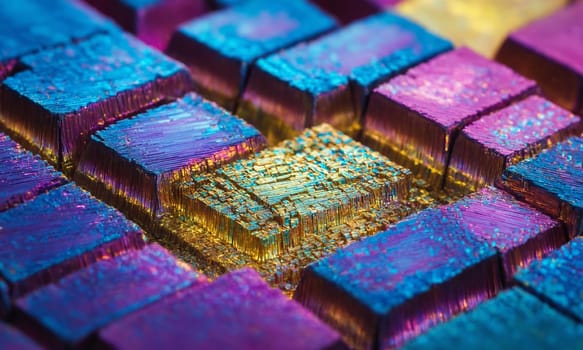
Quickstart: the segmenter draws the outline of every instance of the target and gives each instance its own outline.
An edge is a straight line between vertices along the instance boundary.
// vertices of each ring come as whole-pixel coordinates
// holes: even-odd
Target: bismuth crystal
[[[532,158],[516,164],[506,169],[500,181],[499,185],[523,200],[553,217],[561,219],[567,226],[568,234],[571,238],[583,233],[583,178],[583,137],[572,137],[566,141],[562,142]]]
[[[20,327],[45,339],[50,344],[61,348],[65,346],[73,347],[86,345],[87,337],[110,323],[166,297],[182,289],[198,284],[206,284],[206,278],[176,258],[159,245],[153,244],[137,251],[132,251],[108,260],[103,260],[64,278],[55,283],[37,290],[17,300],[15,307],[19,316],[16,321]]]
[[[472,234],[471,229],[456,219],[444,215],[441,209],[429,208],[411,216],[382,232],[340,249],[333,254],[310,265],[304,272],[294,298],[303,304],[341,332],[346,342],[356,348],[369,349],[378,344],[379,348],[395,347],[433,325],[448,319],[457,313],[468,309],[496,294],[502,283],[496,251],[487,244],[481,242]]]
[[[245,84],[249,70],[255,61],[259,58],[278,51],[299,42],[311,39],[337,27],[335,20],[305,0],[281,1],[249,0],[241,4],[183,24],[175,34],[168,49],[169,54],[183,62],[190,68],[197,91],[229,110],[233,110]]]
[[[195,94],[191,93],[176,101],[147,111],[132,118],[120,121],[98,132],[91,137],[77,169],[75,180],[102,199],[128,214],[131,218],[146,222],[161,211],[160,198],[171,194],[171,183],[186,178],[188,174],[205,172],[234,160],[246,157],[262,149],[266,140],[254,127]],[[143,214],[147,217],[140,219]]]
[[[0,87],[0,122],[46,158],[68,171],[72,170],[85,143],[92,132],[119,119],[126,118],[148,107],[166,100],[180,97],[191,88],[190,76],[184,66],[124,34],[97,35],[89,40],[23,57],[21,61],[29,68],[7,78]]]
[[[341,348],[341,340],[339,334],[302,307],[265,283],[257,273],[250,269],[243,269],[226,274],[209,284],[184,290],[152,306],[114,323],[100,332],[99,337],[102,342],[119,350],[176,348],[217,349],[235,348],[240,349],[305,349],[320,350]]]
[[[416,174],[425,179],[436,189],[441,188],[449,156],[457,134],[463,127],[487,114],[536,91],[536,83],[524,78],[498,63],[489,60],[466,48],[460,48],[444,54],[411,69],[405,74],[395,78],[377,88],[371,98],[365,118],[363,139],[365,144],[388,155],[397,162],[406,166]]]
[[[534,156],[544,149],[564,140],[570,136],[579,135],[583,128],[580,117],[574,115],[539,96],[532,96],[501,110],[485,116],[464,128],[456,139],[452,151],[447,171],[446,184],[447,188],[474,190],[485,185],[491,185],[499,178],[505,168],[518,162]]]
[[[33,198],[40,194],[67,183],[67,179],[39,157],[25,150],[3,133],[0,133],[0,148],[2,151],[0,154],[0,212],[1,212]]]
[[[324,122],[352,135],[359,129],[361,116],[370,92],[379,84],[413,66],[451,48],[451,44],[414,23],[401,17],[387,12],[364,19],[311,42],[301,44],[257,61],[256,67],[250,74],[249,81],[239,105],[237,113],[256,125],[270,140],[279,140],[295,135],[306,127],[310,127]]]
[[[268,149],[247,160],[241,160],[222,167],[208,174],[195,174],[190,181],[180,184],[168,204],[175,212],[185,216],[204,227],[213,235],[260,260],[271,258],[299,245],[305,235],[325,232],[329,227],[350,221],[359,210],[379,208],[390,202],[406,198],[411,184],[410,172],[392,162],[387,158],[354,141],[347,136],[324,124],[308,130],[295,139],[283,142],[278,146]]]

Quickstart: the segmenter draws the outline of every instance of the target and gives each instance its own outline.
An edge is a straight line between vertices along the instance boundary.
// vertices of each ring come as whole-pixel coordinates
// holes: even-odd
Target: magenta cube
[[[466,48],[461,48],[439,56],[428,62],[412,68],[405,74],[395,78],[377,88],[371,98],[364,123],[364,142],[388,155],[392,159],[408,167],[420,176],[426,178],[433,188],[440,188],[445,174],[447,162],[455,137],[462,128],[484,115],[494,111],[537,91],[535,82],[522,77],[506,67],[485,58]]]
[[[581,118],[538,96],[532,96],[524,100],[516,103],[501,110],[485,116],[464,128],[455,141],[447,171],[446,187],[456,189],[468,188],[473,189],[486,185],[493,184],[495,180],[499,178],[506,167],[528,158],[534,156],[544,149],[564,140],[570,136],[579,135],[582,130]]]

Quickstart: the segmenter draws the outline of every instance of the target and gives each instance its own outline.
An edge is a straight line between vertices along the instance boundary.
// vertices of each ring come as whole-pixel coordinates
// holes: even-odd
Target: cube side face
[[[145,108],[157,103],[174,99],[183,95],[191,88],[190,76],[183,66],[130,37],[119,33],[98,35],[74,45],[70,45],[25,56],[21,60],[30,68],[4,80],[2,95],[10,88],[15,92],[4,96],[8,103],[2,106],[8,111],[1,114],[10,119],[5,123],[24,139],[31,139],[30,143],[65,171],[71,173],[79,159],[80,153],[91,133],[117,120],[126,118]],[[84,79],[99,79],[100,84],[84,84]],[[39,93],[39,85],[47,89]],[[25,114],[27,110],[37,113]]]
[[[539,82],[546,96],[553,101],[571,111],[578,112],[583,94],[583,55],[572,47],[579,47],[583,42],[579,33],[582,27],[580,19],[583,14],[583,4],[574,4],[547,17],[534,21],[515,31],[508,37],[497,55],[497,59],[523,74]]]
[[[391,159],[411,170],[414,174],[427,180],[431,188],[437,189],[441,187],[446,167],[449,145],[451,138],[449,130],[441,127],[408,107],[390,99],[383,95],[375,92],[372,97],[368,107],[363,136],[364,143],[386,155]]]
[[[338,326],[348,344],[353,346],[379,343],[386,347],[394,347],[426,329],[495,295],[501,287],[498,255],[488,245],[478,241],[464,225],[434,209],[426,209],[393,226],[387,230],[343,248],[311,265],[302,276],[297,298],[314,312]],[[337,317],[346,317],[347,323],[341,322]]]
[[[184,63],[189,69],[195,85],[195,90],[203,96],[215,102],[231,112],[236,105],[249,66],[244,62],[235,58],[222,55],[221,52],[209,47],[193,38],[188,37],[183,31],[177,31],[169,45],[168,51],[169,55]]]
[[[22,321],[39,333],[43,333],[51,337],[53,342],[61,346],[80,345],[91,333],[120,318],[187,287],[206,282],[206,278],[179,261],[161,246],[155,244],[151,244],[138,251],[129,252],[111,259],[98,262],[74,273],[60,280],[56,283],[37,290],[17,300],[15,304]],[[74,314],[60,312],[60,308],[65,304],[76,309]]]

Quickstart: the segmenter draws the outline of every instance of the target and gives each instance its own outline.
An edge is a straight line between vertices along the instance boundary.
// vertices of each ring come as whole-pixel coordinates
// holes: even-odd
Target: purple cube
[[[54,282],[66,275],[102,259],[108,259],[125,251],[144,247],[143,233],[138,226],[129,221],[116,210],[107,206],[73,184],[68,184],[41,195],[30,201],[15,208],[0,213],[0,279],[8,283],[10,298],[17,298],[46,284]]]
[[[403,75],[397,77],[376,89],[370,100],[364,126],[364,142],[386,154],[392,159],[410,168],[413,172],[426,179],[432,187],[437,189],[442,186],[449,154],[457,133],[465,126],[486,114],[501,108],[536,91],[537,87],[534,82],[524,78],[505,67],[481,56],[466,48],[460,48],[413,68]]]
[[[208,11],[207,0],[84,0],[109,17],[115,20],[124,30],[134,34],[141,40],[147,44],[161,50],[165,49],[174,30],[182,23],[196,17],[200,16]]]
[[[186,23],[175,33],[168,49],[169,54],[183,62],[190,68],[197,90],[202,94],[230,111],[234,108],[246,81],[249,70],[257,59],[290,46],[301,41],[305,41],[337,27],[336,21],[305,0],[281,1],[251,0]]]
[[[249,80],[239,104],[237,113],[256,125],[269,139],[273,141],[292,137],[305,128],[323,123],[327,123],[354,137],[359,131],[362,112],[367,101],[369,92],[381,83],[415,65],[451,48],[449,42],[427,31],[415,23],[389,12],[363,19],[311,42],[301,44],[259,60],[249,76]]]
[[[579,2],[563,9],[551,15],[528,24],[510,35],[506,40],[497,55],[497,60],[511,67],[520,73],[538,82],[544,93],[549,99],[562,106],[579,114],[583,114],[583,37],[581,33],[583,29],[583,2]]]
[[[0,154],[0,212],[4,211],[17,205],[33,198],[40,194],[67,183],[67,179],[60,173],[56,171],[39,157],[25,150],[3,133],[0,133],[0,148],[2,151]]]
[[[581,119],[541,97],[532,96],[524,100],[516,103],[501,110],[485,116],[465,127],[455,141],[447,171],[446,187],[454,189],[473,189],[492,184],[499,178],[505,168],[520,161],[534,156],[544,149],[564,140],[570,136],[581,134],[582,128]]]
[[[185,288],[198,284],[206,283],[206,278],[192,270],[188,265],[179,261],[163,248],[155,243],[140,250],[130,252],[107,260],[103,260],[64,278],[57,282],[37,290],[16,301],[16,322],[20,327],[38,335],[47,345],[58,346],[85,346],[88,336],[111,323],[129,314]]]
[[[487,187],[454,203],[441,207],[444,217],[458,222],[467,227],[476,239],[486,243],[497,250],[501,258],[506,282],[510,282],[517,269],[525,267],[533,260],[540,259],[550,252],[558,248],[567,241],[567,235],[561,223],[539,212],[525,203],[519,201],[509,194],[501,190],[491,187]]]
[[[368,349],[376,345],[380,348],[393,348],[430,327],[474,306],[496,294],[502,285],[498,257],[495,249],[477,239],[469,227],[445,215],[443,209],[430,208],[413,215],[382,232],[352,244],[308,266],[293,297],[314,312],[322,319],[340,331],[350,347]]]
[[[92,132],[119,119],[126,118],[152,105],[184,95],[193,86],[189,74],[184,66],[124,34],[97,35],[90,40],[22,57],[21,62],[30,68],[7,78],[0,87],[0,122],[19,136],[51,162],[70,172],[78,159],[79,153]]]
[[[202,173],[234,160],[244,158],[262,149],[265,144],[265,139],[254,127],[195,94],[188,94],[183,99],[149,110],[130,119],[119,121],[92,136],[78,166],[75,180],[100,198],[105,200],[129,215],[133,219],[145,221],[162,212],[161,201],[169,196],[173,181],[183,180],[195,173]]]
[[[327,349],[342,348],[340,335],[294,301],[290,300],[278,290],[270,288],[253,269],[244,269],[229,273],[204,286],[185,290],[112,324],[98,333],[100,341],[116,349],[160,349],[164,348],[223,349]]]

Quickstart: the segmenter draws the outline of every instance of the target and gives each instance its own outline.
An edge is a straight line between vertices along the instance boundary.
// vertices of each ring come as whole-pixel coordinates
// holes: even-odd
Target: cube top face
[[[540,189],[544,192],[556,197],[572,206],[581,210],[583,209],[583,184],[580,182],[583,177],[583,138],[577,137],[572,137],[566,141],[562,142],[532,158],[513,165],[504,172],[503,181],[517,179],[522,183],[527,183],[536,188]]]
[[[60,173],[50,166],[39,157],[23,149],[19,145],[4,134],[0,132],[0,148],[3,152],[0,156],[0,211],[5,210],[37,195],[45,191],[63,184],[67,182],[66,178]]]
[[[146,310],[136,313],[104,329],[99,336],[119,349],[132,349],[152,346],[159,348],[227,348],[234,347],[244,349],[325,349],[341,341],[339,335],[298,304],[290,300],[278,290],[270,288],[255,271],[247,268],[226,274],[209,284],[198,288],[191,288],[161,302]],[[155,336],[161,327],[167,337]],[[198,332],[192,332],[195,327]]]
[[[491,114],[483,117],[464,128],[463,133],[472,139],[504,156],[511,156],[535,143],[540,142],[556,133],[580,123],[581,119],[577,116],[555,105],[542,97],[532,96],[526,99]]]
[[[396,103],[405,106],[442,127],[449,130],[463,125],[479,114],[535,89],[536,85],[533,81],[524,78],[502,65],[491,61],[466,48],[460,48],[453,51],[443,54],[428,62],[415,67],[410,70],[405,74],[397,77],[379,87],[375,91]]]
[[[339,249],[336,253],[320,260],[310,266],[316,273],[337,285],[379,315],[383,315],[413,296],[426,292],[434,285],[444,282],[459,274],[464,270],[496,254],[493,249],[475,239],[469,230],[453,219],[446,217],[439,209],[427,209],[402,221],[385,231],[344,248]]]
[[[504,253],[509,251],[523,244],[527,241],[546,231],[558,226],[558,222],[527,205],[517,200],[511,195],[501,190],[491,187],[487,187],[481,190],[447,206],[442,207],[443,215],[459,222],[466,226],[478,240],[483,241],[492,247]]]
[[[280,1],[267,2],[260,0],[251,0],[244,3],[192,21],[182,26],[179,31],[187,37],[200,42],[227,57],[248,63],[260,57],[290,45],[300,40],[304,40],[336,27],[336,21],[313,5],[304,0],[279,2]]]
[[[258,61],[258,67],[300,90],[315,94],[328,92],[353,80],[360,85],[368,86],[380,80],[385,79],[411,66],[451,47],[450,43],[426,31],[416,24],[391,13],[383,13],[354,23],[340,30],[309,43],[300,45]]]
[[[146,171],[159,175],[163,175],[173,171],[200,164],[202,170],[208,168],[205,164],[218,163],[237,157],[232,148],[240,149],[241,153],[249,153],[261,148],[263,138],[255,128],[195,94],[188,94],[183,98],[174,102],[145,112],[133,118],[120,121],[97,133],[92,137],[94,142],[102,142],[105,146],[114,150],[122,157],[138,164]]]
[[[84,41],[76,45],[49,50],[23,57],[22,62],[31,68],[6,79],[3,83],[53,114],[59,116],[77,112],[91,104],[113,97],[122,92],[138,88],[159,78],[169,77],[185,69],[182,65],[145,45],[127,35],[99,35],[90,40]]]
[[[0,49],[0,62],[11,59],[17,58],[41,49],[53,46],[67,44],[74,40],[87,38],[100,32],[104,32],[115,28],[109,21],[78,3],[64,0],[46,1],[3,1],[0,5],[0,15],[3,25],[0,31],[0,41],[2,45]],[[37,15],[43,13],[50,13],[50,15]]]
[[[581,259],[583,252],[583,239],[580,237],[576,237],[564,246],[553,252],[547,258],[534,262],[526,268],[518,272],[515,277],[517,282],[526,286],[535,293],[558,305],[580,321],[583,320],[583,308],[580,301],[583,290],[583,284],[579,277],[583,268],[583,259]]]
[[[510,37],[519,43],[553,60],[558,63],[571,69],[583,77],[583,50],[579,49],[583,46],[583,23],[580,18],[583,18],[583,3],[578,3],[567,7],[549,16],[531,23],[511,34]]]
[[[136,310],[192,285],[206,283],[206,278],[178,260],[166,250],[157,244],[151,244],[138,251],[132,251],[114,258],[97,262],[62,279],[24,296],[16,301],[17,307],[53,333],[65,344],[77,344],[102,327]],[[61,312],[64,305],[76,312]]]
[[[2,231],[0,238],[3,247],[0,251],[0,270],[3,276],[15,283],[76,256],[80,256],[116,239],[141,231],[138,226],[128,220],[116,210],[95,199],[91,195],[72,184],[68,184],[37,197],[29,202],[0,214],[0,224]]]
[[[215,235],[222,236],[244,250],[251,252],[260,259],[276,254],[277,247],[288,247],[297,244],[304,234],[317,233],[334,224],[340,224],[351,218],[360,209],[377,207],[407,195],[410,184],[410,172],[327,125],[323,124],[307,131],[295,139],[281,143],[278,147],[265,150],[248,160],[241,160],[218,169],[212,173],[194,177],[191,183],[182,184],[181,189],[185,194],[179,199],[187,208],[187,215],[192,215],[196,221],[202,222]],[[216,221],[225,222],[225,226],[216,226]],[[199,207],[208,208],[203,210],[192,209]]]
[[[402,349],[411,350],[461,348],[467,349],[514,348],[542,349],[559,348],[580,348],[583,344],[581,338],[583,334],[583,328],[575,321],[568,317],[530,293],[518,287],[514,287],[499,294],[494,298],[459,316],[444,324],[437,326],[406,344]]]

